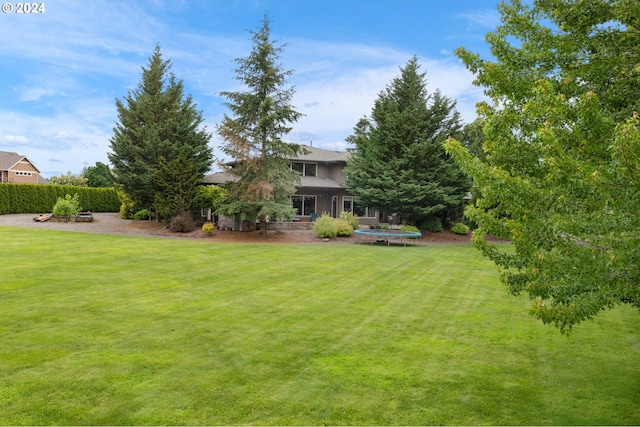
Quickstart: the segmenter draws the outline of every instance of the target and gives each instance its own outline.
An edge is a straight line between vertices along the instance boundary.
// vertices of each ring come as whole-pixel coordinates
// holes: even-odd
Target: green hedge
[[[100,188],[59,185],[18,184],[6,183],[0,183],[0,214],[31,213],[50,213],[59,196],[63,198],[68,194],[73,195],[78,193],[80,206],[83,211],[102,212],[119,212],[121,202],[115,188]]]

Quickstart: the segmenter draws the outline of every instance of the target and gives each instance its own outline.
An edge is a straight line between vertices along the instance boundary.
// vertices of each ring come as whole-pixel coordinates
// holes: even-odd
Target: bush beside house
[[[318,218],[314,224],[314,231],[317,236],[322,238],[345,237],[352,236],[354,229],[354,224],[357,229],[359,226],[357,218],[353,214],[342,212],[339,218],[333,218],[327,214],[323,214],[320,218]]]
[[[213,223],[211,222],[205,222],[201,227],[206,236],[210,236],[209,237],[213,235],[215,227]]]
[[[457,223],[452,226],[451,231],[456,234],[463,235],[469,234],[468,233],[470,229],[466,224],[462,223]]]

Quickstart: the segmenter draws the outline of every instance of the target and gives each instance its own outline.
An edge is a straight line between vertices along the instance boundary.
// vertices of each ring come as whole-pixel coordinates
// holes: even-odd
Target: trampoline
[[[358,235],[358,243],[360,243],[360,238],[363,236],[370,236],[370,244],[373,244],[375,238],[376,243],[386,243],[388,247],[390,239],[400,239],[400,243],[402,243],[406,246],[406,239],[410,239],[414,240],[414,244],[418,245],[418,239],[422,238],[422,233],[418,232],[406,232],[399,230],[391,230],[373,229],[369,230],[355,230],[354,233]]]

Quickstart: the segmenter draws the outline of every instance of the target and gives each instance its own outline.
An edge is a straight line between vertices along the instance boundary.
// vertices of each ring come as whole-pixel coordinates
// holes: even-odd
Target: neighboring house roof
[[[39,174],[39,169],[30,161],[24,156],[17,153],[13,152],[0,151],[0,171],[6,171],[11,170],[16,164],[23,160],[27,160],[36,170]]]

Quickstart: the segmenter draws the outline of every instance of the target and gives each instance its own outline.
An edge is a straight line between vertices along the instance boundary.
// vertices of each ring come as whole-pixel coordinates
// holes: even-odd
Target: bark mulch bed
[[[208,237],[199,229],[186,233],[178,233],[170,231],[164,224],[153,221],[124,220],[120,218],[118,213],[93,213],[93,222],[38,222],[34,220],[39,214],[24,214],[0,215],[0,226],[14,226],[105,234],[114,234],[145,237],[160,237],[165,238],[206,240],[217,242],[266,244],[353,244],[358,242],[357,236],[322,239],[316,236],[312,230],[300,230],[268,231],[266,239],[257,231],[245,232],[216,230],[213,236]],[[419,244],[425,244],[470,243],[470,236],[458,235],[447,231],[437,233],[424,232]],[[361,239],[361,244],[369,244],[369,239]]]

